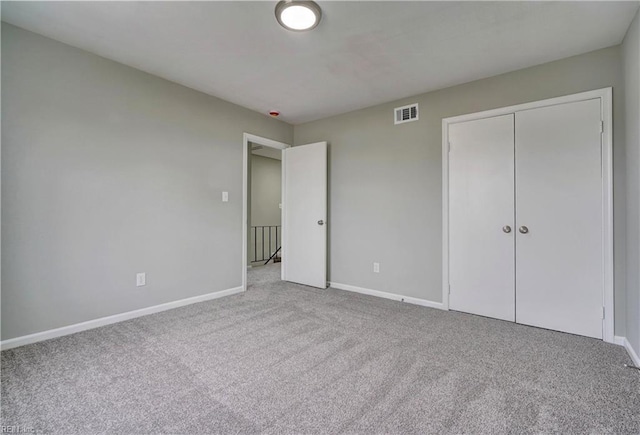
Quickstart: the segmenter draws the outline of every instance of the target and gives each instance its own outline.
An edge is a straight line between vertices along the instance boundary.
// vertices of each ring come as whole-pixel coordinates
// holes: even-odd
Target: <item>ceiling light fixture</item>
[[[288,30],[301,32],[310,30],[316,27],[319,23],[322,16],[322,12],[319,6],[313,1],[291,0],[283,0],[277,3],[275,10],[276,18],[280,25]]]

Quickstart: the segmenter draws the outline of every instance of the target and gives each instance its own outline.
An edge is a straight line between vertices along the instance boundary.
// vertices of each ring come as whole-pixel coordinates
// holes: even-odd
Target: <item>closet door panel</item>
[[[449,273],[450,289],[449,304],[451,309],[500,319],[513,321],[515,315],[514,296],[514,119],[512,114],[449,125],[450,150],[449,155]]]
[[[603,271],[602,251],[603,247],[601,188],[601,108],[599,99],[594,99],[517,112],[515,117],[516,233],[516,322],[525,324],[602,339]]]

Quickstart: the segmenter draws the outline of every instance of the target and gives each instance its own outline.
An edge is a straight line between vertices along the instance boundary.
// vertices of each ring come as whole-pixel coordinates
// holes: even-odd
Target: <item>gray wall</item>
[[[292,126],[262,115],[122,65],[3,23],[2,34],[2,340],[241,285],[242,133],[248,132],[285,142],[292,142]],[[135,272],[147,272],[147,287],[135,288]],[[229,203],[221,203],[221,192],[227,190],[231,197]]]
[[[281,225],[281,210],[279,206],[281,202],[281,161],[274,159],[255,155],[251,155],[251,223],[253,226],[262,225]]]
[[[638,12],[625,38],[623,45],[625,90],[626,140],[627,196],[627,278],[627,296],[626,313],[627,319],[626,336],[636,353],[640,356],[640,209],[640,69],[640,12]]]
[[[614,86],[614,152],[616,228],[616,331],[623,334],[625,323],[624,268],[625,264],[624,227],[625,170],[624,151],[624,100],[620,45],[550,63],[317,121],[295,126],[294,141],[295,145],[324,140],[329,141],[329,230],[330,256],[329,273],[330,281],[434,301],[441,302],[442,242],[441,119],[453,116],[611,86]],[[420,121],[393,126],[392,108],[416,102],[420,104]],[[371,269],[374,261],[381,262],[381,272],[375,275]]]

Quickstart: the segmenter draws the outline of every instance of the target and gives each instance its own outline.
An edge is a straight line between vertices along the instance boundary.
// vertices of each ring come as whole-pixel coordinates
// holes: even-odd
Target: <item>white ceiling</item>
[[[324,19],[314,31],[306,33],[291,33],[280,27],[274,17],[275,1],[243,2],[2,2],[2,19],[7,22],[263,113],[273,108],[281,112],[280,119],[297,124],[551,61],[621,43],[639,2],[344,2],[319,0]]]

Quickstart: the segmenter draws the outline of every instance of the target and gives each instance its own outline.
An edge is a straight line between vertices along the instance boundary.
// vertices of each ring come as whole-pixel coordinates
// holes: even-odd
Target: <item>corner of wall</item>
[[[640,194],[637,187],[640,183],[640,126],[638,122],[640,114],[640,9],[639,9],[626,34],[622,44],[624,83],[626,178],[626,253],[627,257],[626,272],[626,318],[625,345],[631,356],[635,355],[637,364],[637,357],[640,353]]]

